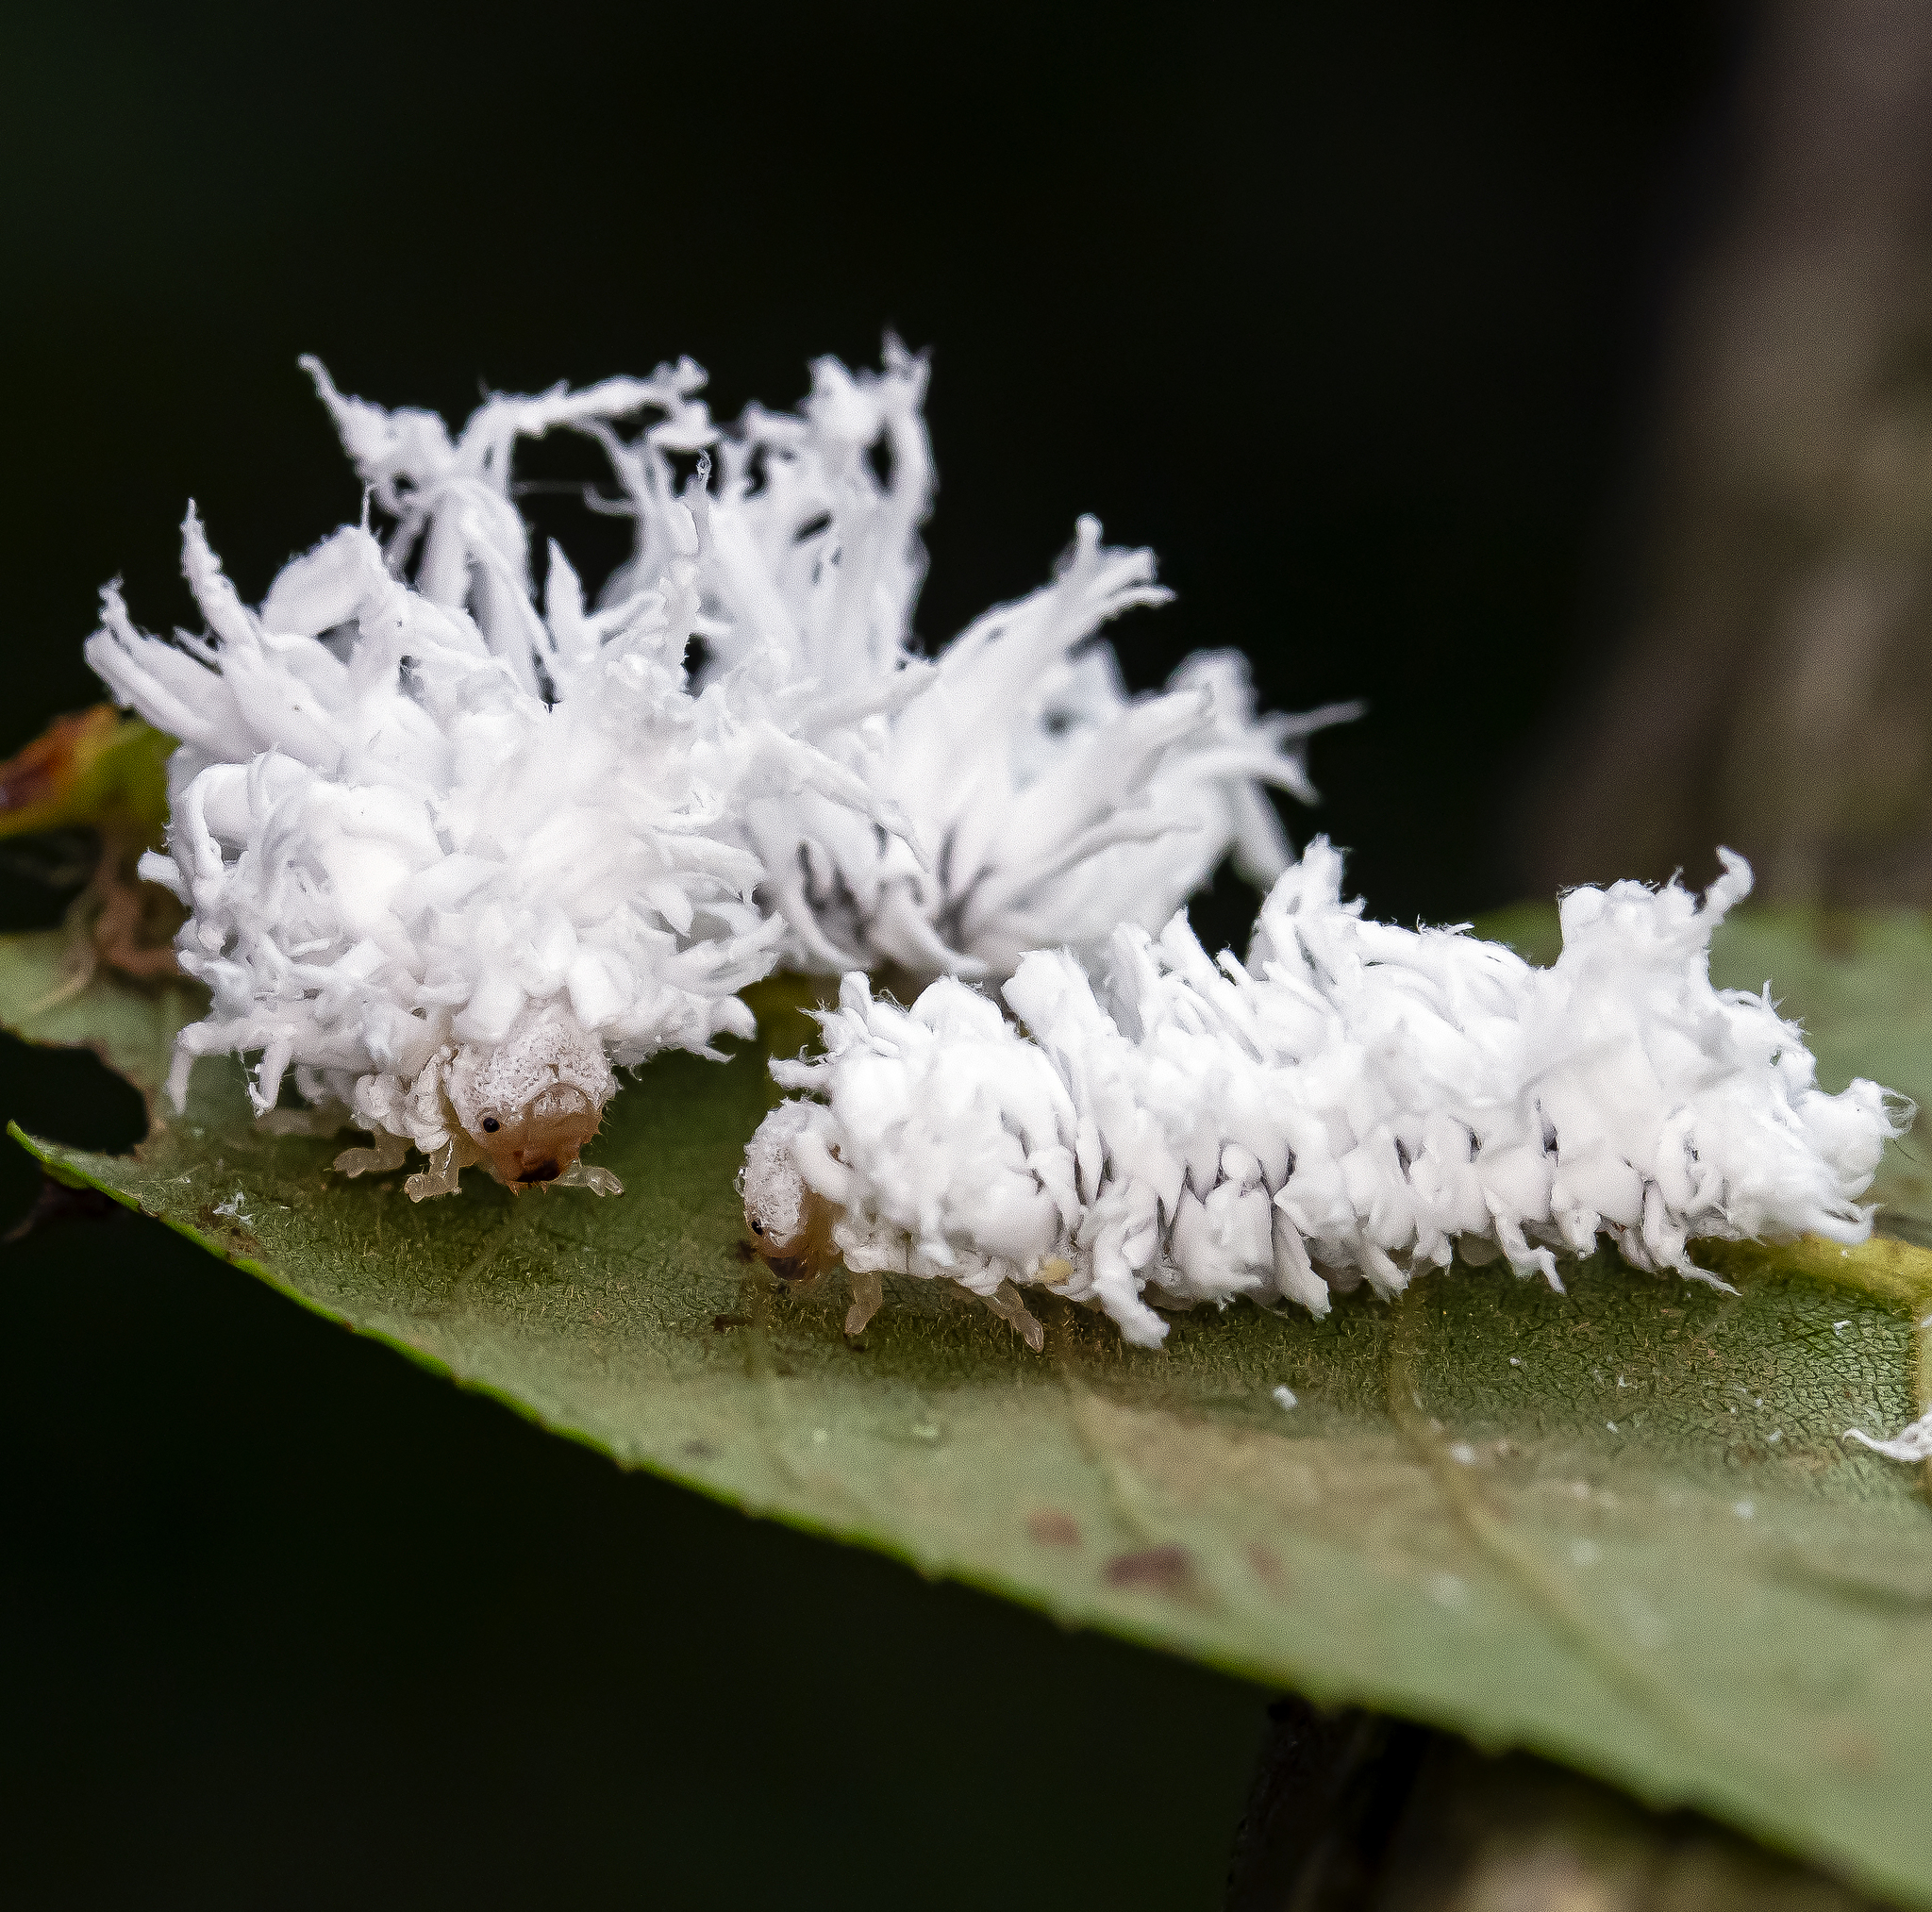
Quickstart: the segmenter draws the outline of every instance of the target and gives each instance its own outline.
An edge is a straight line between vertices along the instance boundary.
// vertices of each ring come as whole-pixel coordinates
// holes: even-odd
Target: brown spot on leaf
[[[8,831],[93,820],[83,815],[69,816],[74,805],[63,801],[77,794],[82,780],[115,735],[121,722],[111,706],[101,705],[76,714],[55,718],[45,731],[0,766],[0,816],[4,816]]]
[[[1880,1749],[1873,1736],[1861,1723],[1840,1721],[1827,1725],[1824,1736],[1827,1755],[1836,1765],[1855,1773],[1870,1773],[1877,1770],[1881,1762]]]
[[[204,1204],[199,1210],[196,1220],[203,1230],[220,1240],[232,1251],[253,1255],[260,1251],[261,1244],[253,1231],[234,1217],[218,1213],[212,1204]]]
[[[41,740],[21,756],[0,766],[0,811],[25,811],[47,806],[60,791],[67,777],[67,761],[60,752],[44,748],[46,740]]]
[[[1193,1560],[1186,1547],[1172,1543],[1115,1556],[1108,1560],[1104,1571],[1107,1582],[1114,1587],[1142,1588],[1178,1599],[1193,1591]]]
[[[1029,1535],[1038,1544],[1076,1548],[1080,1543],[1080,1529],[1073,1516],[1058,1508],[1041,1508],[1029,1515],[1026,1524]]]
[[[754,1325],[751,1319],[748,1315],[737,1313],[721,1313],[713,1316],[711,1324],[713,1331],[721,1333],[736,1328]]]
[[[1249,1562],[1257,1578],[1273,1592],[1281,1592],[1287,1588],[1289,1576],[1278,1555],[1265,1544],[1257,1541],[1249,1543],[1246,1553]]]

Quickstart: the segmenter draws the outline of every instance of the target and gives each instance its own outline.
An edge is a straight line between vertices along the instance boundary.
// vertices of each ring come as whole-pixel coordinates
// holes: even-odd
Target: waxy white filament
[[[361,476],[398,523],[389,555],[415,562],[418,586],[440,604],[467,605],[483,629],[550,668],[521,590],[529,544],[509,476],[516,441],[562,428],[589,433],[602,447],[621,496],[591,501],[634,519],[635,553],[603,588],[607,605],[656,581],[693,511],[701,684],[750,668],[758,683],[796,687],[785,725],[858,774],[906,828],[882,833],[860,808],[811,791],[735,804],[730,825],[761,866],[760,901],[786,920],[785,964],[831,973],[854,967],[1005,976],[1030,949],[1097,943],[1124,921],[1157,928],[1227,857],[1261,887],[1286,868],[1290,849],[1263,787],[1271,783],[1307,800],[1307,738],[1355,707],[1257,718],[1244,657],[1233,650],[1190,657],[1161,694],[1129,697],[1101,627],[1126,610],[1166,602],[1150,551],[1105,547],[1097,521],[1086,517],[1049,585],[980,617],[926,663],[919,655],[912,617],[927,561],[918,530],[933,506],[934,468],[923,413],[928,367],[889,338],[878,373],[816,360],[810,394],[794,415],[751,406],[732,426],[716,426],[699,397],[706,376],[691,360],[573,392],[491,399],[454,439],[435,415],[348,400],[308,361]],[[705,484],[679,484],[701,457]]]

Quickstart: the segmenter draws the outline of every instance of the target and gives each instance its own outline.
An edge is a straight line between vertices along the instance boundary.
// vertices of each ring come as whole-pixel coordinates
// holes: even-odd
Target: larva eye
[[[756,1234],[762,1236],[765,1232],[762,1221],[753,1220],[751,1223],[752,1230]]]
[[[497,1118],[491,1116],[484,1118],[481,1125],[485,1132],[493,1134],[499,1131],[501,1124]]]

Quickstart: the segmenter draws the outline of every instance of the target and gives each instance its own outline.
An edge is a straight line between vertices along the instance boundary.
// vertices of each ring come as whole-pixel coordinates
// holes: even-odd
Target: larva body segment
[[[1027,1284],[1103,1307],[1131,1342],[1158,1346],[1167,1327],[1154,1307],[1287,1300],[1322,1313],[1332,1290],[1366,1283],[1391,1296],[1424,1269],[1498,1258],[1560,1286],[1557,1256],[1611,1239],[1634,1266],[1708,1280],[1687,1253],[1693,1238],[1864,1239],[1872,1214],[1859,1205],[1886,1142],[1909,1124],[1911,1106],[1865,1080],[1826,1095],[1802,1036],[1761,996],[1713,989],[1707,975],[1711,930],[1750,884],[1736,856],[1701,904],[1676,885],[1575,890],[1563,900],[1564,954],[1548,971],[1457,930],[1408,931],[1369,922],[1341,896],[1341,858],[1319,839],[1265,902],[1248,962],[1209,958],[1179,916],[1158,938],[1125,925],[1111,939],[1097,981],[1064,951],[1028,956],[1003,992],[1025,1033],[961,983],[937,982],[908,1009],[873,999],[862,976],[846,977],[818,1059],[773,1065],[784,1085],[816,1094],[768,1117],[744,1184],[748,1217],[780,1188],[794,1210],[823,1204],[834,1246],[853,1270],[959,1280],[982,1296]]]
[[[824,1015],[825,1060],[772,1065],[787,1087],[820,1087],[832,1072],[854,1086],[842,1099],[844,1122],[824,1103],[788,1102],[765,1120],[748,1150],[741,1189],[755,1248],[777,1267],[809,1239],[817,1266],[837,1258],[868,1286],[889,1272],[950,1280],[1007,1316],[1024,1335],[1038,1330],[1014,1291],[1057,1253],[1070,1253],[1081,1205],[1074,1147],[1074,1106],[1048,1060],[1004,1020],[996,1005],[963,983],[943,977],[927,988],[911,1011],[874,998],[863,975],[842,981],[839,1009]]]

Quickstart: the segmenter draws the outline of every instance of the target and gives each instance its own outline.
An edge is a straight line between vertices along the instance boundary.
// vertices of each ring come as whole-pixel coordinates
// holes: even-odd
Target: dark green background
[[[1544,715],[1583,685],[1608,621],[1660,309],[1709,198],[1735,43],[1719,8],[1361,7],[1003,17],[988,9],[532,9],[504,16],[82,8],[16,12],[0,32],[7,258],[8,672],[0,749],[95,694],[77,655],[100,581],[119,573],[143,623],[186,619],[175,529],[191,494],[244,591],[356,507],[356,490],[293,358],[316,350],[347,390],[463,414],[478,391],[598,376],[687,350],[713,369],[718,406],[794,400],[815,352],[867,359],[885,323],[937,356],[932,418],[943,484],[921,628],[931,639],[1039,581],[1082,509],[1159,552],[1181,602],[1121,632],[1138,682],[1201,643],[1245,646],[1273,702],[1368,695],[1370,720],[1317,748],[1325,816],[1378,911],[1458,917],[1513,895],[1506,818]],[[125,1218],[49,1227],[0,1255],[6,1870],[42,1904],[1212,1904],[1260,1727],[1261,1694],[635,1480],[298,1312],[157,1228]],[[5,1052],[0,1112],[77,1143],[131,1140],[139,1111],[88,1064]],[[10,878],[7,923],[46,919],[49,897]],[[1209,933],[1240,934],[1241,899],[1224,889],[1203,912]],[[0,1208],[23,1210],[32,1177],[0,1163]],[[573,550],[612,555],[611,531],[571,520]]]

